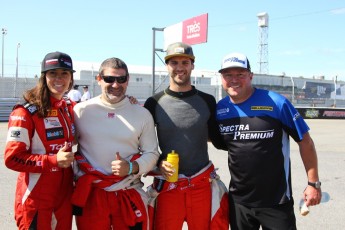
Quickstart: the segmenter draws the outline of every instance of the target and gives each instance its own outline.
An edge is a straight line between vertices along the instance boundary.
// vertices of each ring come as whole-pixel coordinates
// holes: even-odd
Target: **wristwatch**
[[[313,186],[315,188],[321,188],[321,182],[319,181],[313,182],[309,182],[308,180],[308,185]]]

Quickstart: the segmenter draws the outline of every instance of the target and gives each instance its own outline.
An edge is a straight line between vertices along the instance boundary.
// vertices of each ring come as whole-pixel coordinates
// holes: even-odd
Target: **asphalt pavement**
[[[295,198],[295,211],[297,222],[297,226],[299,230],[334,230],[345,229],[344,213],[345,207],[345,199],[343,198],[345,189],[345,152],[344,148],[345,138],[345,120],[306,120],[311,129],[310,133],[314,141],[318,153],[319,169],[319,175],[322,182],[322,191],[330,193],[330,201],[310,208],[310,213],[306,216],[300,216],[298,208],[298,202],[307,183],[307,179],[305,171],[298,149],[298,145],[291,140],[291,160],[293,193]],[[7,230],[16,229],[13,210],[15,188],[17,173],[6,168],[3,157],[7,132],[7,122],[0,122],[0,229]],[[211,145],[209,145],[209,150],[210,158],[218,169],[218,173],[225,184],[228,186],[230,179],[227,162],[227,152],[217,150]],[[152,178],[144,178],[145,188],[150,184]],[[187,230],[187,227],[182,228]]]

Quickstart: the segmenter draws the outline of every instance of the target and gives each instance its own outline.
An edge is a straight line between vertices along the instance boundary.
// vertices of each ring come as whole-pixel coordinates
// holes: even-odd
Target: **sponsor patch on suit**
[[[46,129],[46,136],[47,140],[51,140],[60,139],[64,137],[64,132],[62,127],[58,128]]]
[[[44,124],[46,129],[48,129],[62,127],[62,126],[58,118],[59,117],[47,117],[45,118],[44,119]]]

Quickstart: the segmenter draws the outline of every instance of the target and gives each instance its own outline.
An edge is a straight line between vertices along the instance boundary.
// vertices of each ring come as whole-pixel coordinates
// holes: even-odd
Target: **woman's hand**
[[[58,167],[62,168],[66,168],[70,167],[74,159],[74,153],[70,151],[66,151],[69,147],[67,142],[65,142],[65,145],[58,151],[57,155],[57,159]]]

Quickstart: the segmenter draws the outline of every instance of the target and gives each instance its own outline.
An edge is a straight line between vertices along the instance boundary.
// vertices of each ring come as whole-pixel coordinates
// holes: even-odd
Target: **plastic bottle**
[[[305,216],[310,212],[309,207],[307,207],[305,203],[303,198],[302,198],[299,203],[299,208],[301,215]],[[329,193],[325,192],[322,192],[322,197],[320,203],[324,203],[329,201],[330,200],[330,196]]]
[[[178,179],[179,160],[179,155],[173,149],[172,152],[167,154],[167,161],[173,165],[174,172],[173,175],[168,178],[167,179],[168,182],[176,182]]]

